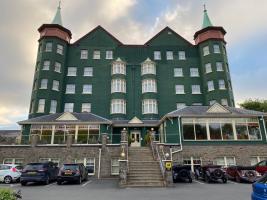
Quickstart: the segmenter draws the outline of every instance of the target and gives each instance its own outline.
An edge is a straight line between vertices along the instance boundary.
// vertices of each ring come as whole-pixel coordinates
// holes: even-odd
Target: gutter
[[[181,122],[180,118],[181,120],[181,116],[178,116],[178,127],[179,131],[180,145],[180,149],[176,151],[174,151],[172,152],[171,150],[171,158],[173,154],[178,153],[182,151],[183,151],[182,140],[181,133],[182,135],[181,130],[180,120]]]

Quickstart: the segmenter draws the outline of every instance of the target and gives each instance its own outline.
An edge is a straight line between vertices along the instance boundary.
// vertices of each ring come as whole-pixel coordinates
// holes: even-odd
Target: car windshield
[[[37,164],[30,164],[25,166],[24,170],[39,170],[44,168],[44,165],[39,163],[35,163]]]
[[[77,165],[68,164],[66,165],[67,164],[63,165],[62,169],[65,170],[78,170],[79,168],[79,166]]]
[[[266,175],[259,179],[258,182],[259,183],[261,183],[266,184],[267,182],[267,173]]]

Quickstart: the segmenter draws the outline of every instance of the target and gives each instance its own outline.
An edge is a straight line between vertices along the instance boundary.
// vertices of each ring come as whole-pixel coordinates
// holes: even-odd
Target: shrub
[[[9,189],[2,188],[1,190],[0,188],[0,200],[16,200],[16,198],[14,194],[14,191],[13,191]]]

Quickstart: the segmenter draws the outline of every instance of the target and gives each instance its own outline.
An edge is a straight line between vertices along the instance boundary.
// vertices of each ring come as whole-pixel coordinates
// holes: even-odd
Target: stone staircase
[[[153,160],[152,150],[148,147],[129,147],[129,170],[127,183],[127,187],[165,187],[164,182],[162,174],[159,165],[158,161]]]

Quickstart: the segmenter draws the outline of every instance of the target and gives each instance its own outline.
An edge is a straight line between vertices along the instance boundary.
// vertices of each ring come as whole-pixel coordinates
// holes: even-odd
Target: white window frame
[[[74,103],[65,103],[64,106],[64,112],[73,112],[74,108]]]
[[[174,77],[183,77],[184,76],[183,73],[183,68],[174,68]]]
[[[203,50],[203,56],[206,56],[210,54],[209,46],[204,46],[202,50]]]
[[[219,89],[221,90],[225,90],[226,88],[225,81],[222,79],[218,81]]]
[[[146,62],[142,64],[141,73],[141,75],[149,74],[153,74],[156,75],[156,67],[154,63],[152,62]]]
[[[157,93],[157,83],[155,79],[145,79],[143,80],[142,81],[142,93],[147,93],[151,92],[153,93]]]
[[[157,100],[155,99],[144,99],[142,102],[142,114],[158,114],[158,109]]]
[[[111,102],[111,106],[110,113],[113,114],[126,114],[126,101],[123,99],[112,99]]]
[[[23,158],[4,158],[3,160],[3,164],[9,164],[19,165],[23,165],[25,159]],[[17,160],[20,160],[23,161],[18,164],[16,161]],[[6,160],[12,160],[11,163],[10,162],[6,162]]]
[[[43,70],[49,70],[50,68],[51,61],[49,60],[45,60],[43,63],[42,71]]]
[[[91,103],[82,103],[81,112],[89,112],[90,114],[91,110]]]
[[[84,72],[83,76],[92,77],[93,75],[93,67],[84,67]]]
[[[221,105],[226,106],[228,106],[228,100],[226,99],[221,99]]]
[[[93,53],[93,59],[97,60],[101,59],[101,51],[99,50],[94,50]]]
[[[111,175],[119,175],[119,158],[112,158],[111,161]],[[118,172],[113,173],[115,172],[113,172],[113,167],[117,167],[118,168]],[[114,160],[118,161],[117,162],[117,163],[115,166],[113,163]]]
[[[76,76],[77,74],[77,67],[68,67],[68,71],[67,76]]]
[[[210,81],[208,81],[207,84],[208,88],[208,92],[213,91],[215,90],[214,85],[214,81],[212,80]]]
[[[60,73],[61,73],[61,63],[59,62],[55,62],[54,67],[54,71]]]
[[[185,103],[184,103],[176,103],[176,110],[181,109],[187,106],[186,105]]]
[[[175,94],[185,94],[184,85],[175,85]]]
[[[178,59],[181,60],[186,60],[186,55],[185,51],[178,51]]]
[[[44,113],[45,109],[45,99],[39,99],[38,104],[37,114],[38,113]]]
[[[154,51],[154,60],[161,60],[161,51]]]
[[[63,45],[59,44],[57,44],[57,48],[56,53],[61,54],[59,55],[63,55],[64,49]]]
[[[235,156],[218,156],[220,157],[216,157],[214,160],[214,162],[217,162],[213,164],[219,165],[221,164],[218,164],[217,159],[222,159],[224,163],[222,163],[224,164],[220,166],[226,167],[233,166],[237,165],[236,164],[236,160]],[[234,163],[230,164],[229,161],[229,159],[233,159]]]
[[[201,94],[201,90],[200,85],[193,85],[191,86],[192,92],[192,94]]]
[[[52,90],[57,91],[59,91],[59,81],[57,80],[53,80],[52,86]]]
[[[80,53],[80,59],[88,59],[88,50],[84,49],[82,49]]]
[[[219,44],[214,44],[213,47],[213,52],[216,54],[220,54],[221,53],[220,46]]]
[[[190,68],[190,76],[193,77],[199,77],[199,72],[198,68]]]
[[[113,59],[113,51],[111,50],[107,50],[106,53],[106,59],[109,60]]]
[[[206,63],[205,66],[205,70],[206,74],[213,72],[212,71],[212,67],[211,63]]]
[[[51,100],[50,105],[50,112],[48,113],[56,113],[57,107],[57,100]]]
[[[216,62],[216,69],[218,72],[223,71],[224,71],[223,68],[223,63],[221,62]]]
[[[126,83],[125,79],[112,79],[111,84],[111,93],[115,93],[117,92],[122,93],[126,93]]]
[[[126,68],[125,63],[121,62],[114,62],[112,65],[112,75],[117,74],[121,74],[126,75]]]
[[[202,158],[201,157],[197,158],[192,156],[185,158],[183,158],[183,165],[191,166],[191,171],[194,172],[194,166],[202,165]],[[190,164],[185,164],[184,161],[187,160],[189,161],[190,159]],[[200,164],[195,164],[194,160],[195,161],[196,160],[200,161]]]
[[[47,42],[45,46],[45,52],[52,52],[53,48],[53,43],[51,42]]]
[[[47,89],[48,87],[48,79],[41,79],[40,84],[40,88],[38,89]]]
[[[75,84],[66,84],[66,94],[75,94],[76,87]]]
[[[173,60],[173,51],[166,51],[166,60]]]
[[[92,84],[84,84],[83,87],[83,92],[81,93],[86,94],[92,94]]]

